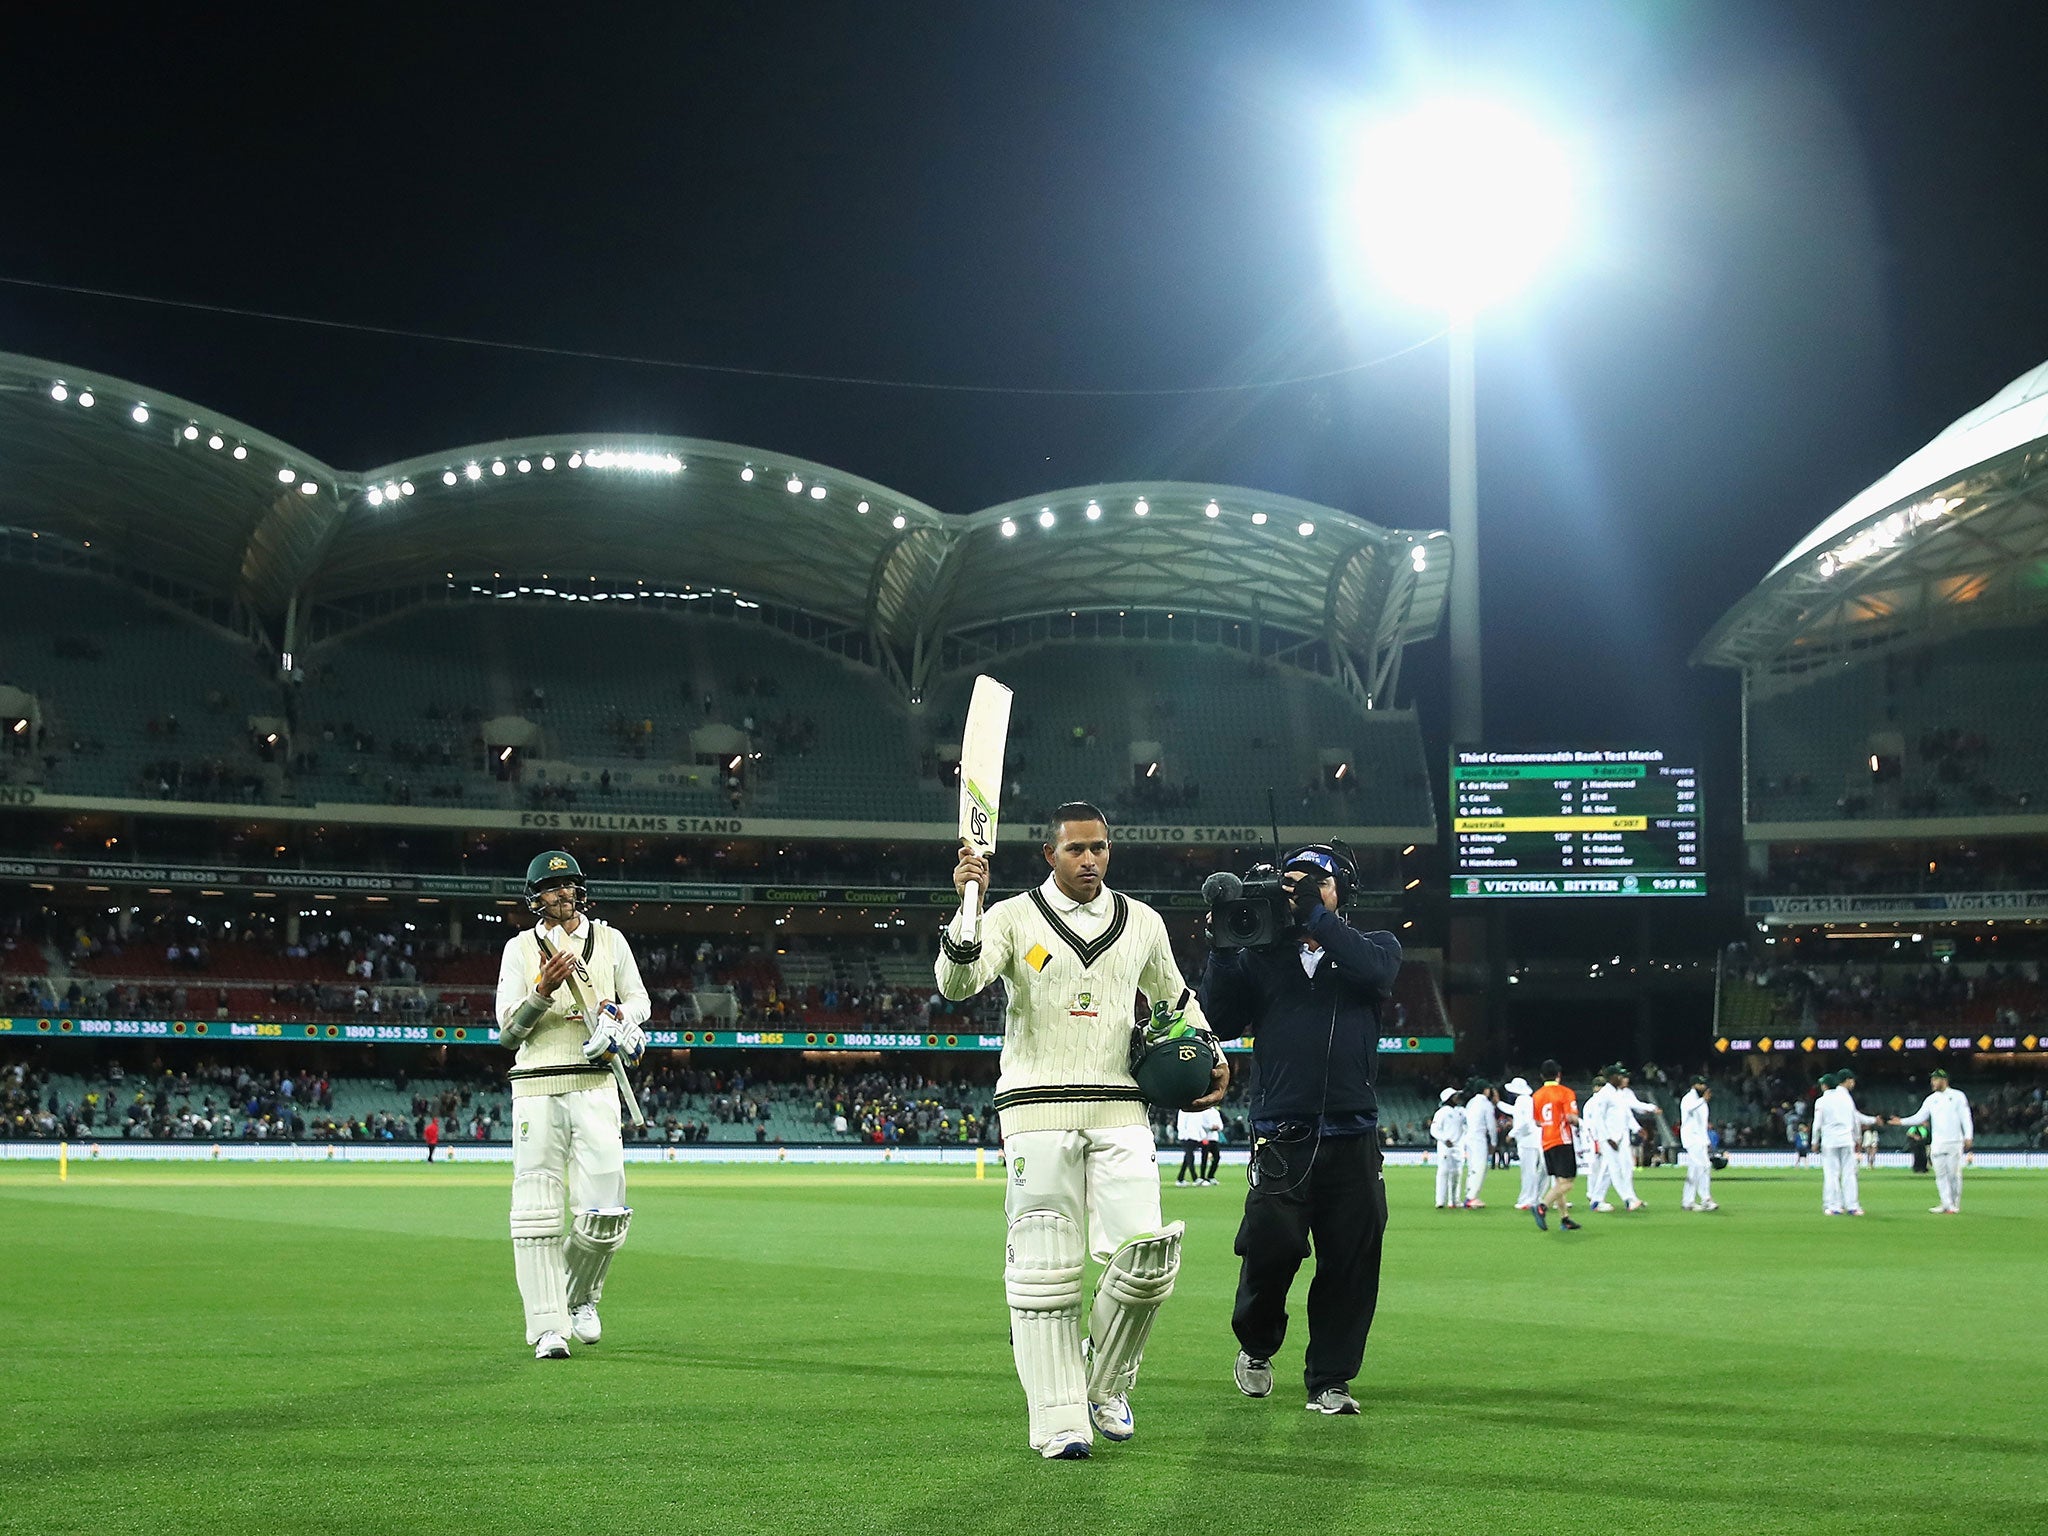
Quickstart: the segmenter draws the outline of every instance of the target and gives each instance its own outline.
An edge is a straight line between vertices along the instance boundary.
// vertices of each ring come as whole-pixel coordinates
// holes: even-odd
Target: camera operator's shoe
[[[1235,1383],[1242,1394],[1254,1398],[1264,1398],[1270,1395],[1274,1383],[1270,1359],[1254,1358],[1241,1349],[1236,1358],[1234,1373]]]
[[[1328,1415],[1357,1415],[1360,1411],[1360,1406],[1354,1397],[1342,1387],[1326,1388],[1307,1401],[1306,1409]]]

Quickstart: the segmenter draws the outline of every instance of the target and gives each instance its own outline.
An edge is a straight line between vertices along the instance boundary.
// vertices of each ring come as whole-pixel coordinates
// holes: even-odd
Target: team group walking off
[[[997,982],[1005,988],[1005,1027],[994,1104],[1001,1130],[1005,1228],[1002,1275],[1027,1445],[1048,1460],[1078,1460],[1137,1435],[1136,1393],[1146,1346],[1180,1275],[1185,1224],[1163,1220],[1154,1106],[1178,1110],[1179,1184],[1215,1185],[1227,1126],[1218,1107],[1232,1084],[1222,1040],[1249,1040],[1247,1195],[1233,1245],[1240,1273],[1229,1321],[1238,1346],[1230,1378],[1248,1399],[1271,1397],[1293,1283],[1309,1260],[1302,1375],[1306,1408],[1329,1416],[1359,1413],[1353,1391],[1377,1308],[1388,1209],[1376,1078],[1381,1019],[1403,962],[1397,937],[1358,929],[1342,914],[1358,875],[1343,844],[1310,844],[1263,868],[1287,921],[1279,937],[1250,948],[1215,936],[1201,975],[1184,977],[1158,912],[1108,884],[1112,834],[1101,810],[1077,800],[1055,811],[1040,849],[1046,873],[1035,886],[979,910],[992,875],[989,853],[964,838],[951,877],[963,904],[941,930],[934,979],[945,998],[965,1001]],[[500,1042],[514,1053],[510,1232],[527,1342],[543,1361],[601,1342],[605,1277],[629,1230],[620,1102],[634,1103],[626,1073],[646,1047],[649,998],[626,938],[592,912],[585,874],[566,850],[547,850],[527,866],[526,903],[535,923],[505,943],[496,995]],[[1556,1060],[1544,1061],[1537,1088],[1521,1077],[1443,1089],[1428,1129],[1438,1210],[1478,1210],[1497,1149],[1514,1154],[1519,1210],[1541,1231],[1580,1231],[1571,1200],[1584,1160],[1590,1168],[1585,1207],[1598,1214],[1645,1210],[1634,1183],[1639,1130],[1662,1114],[1614,1063],[1582,1105]],[[1857,1143],[1881,1119],[1857,1108],[1853,1068],[1827,1075],[1811,1116],[1826,1215],[1860,1216]],[[1935,1214],[1956,1214],[1975,1130],[1967,1098],[1937,1069],[1920,1109],[1888,1123],[1922,1128],[1936,1180]],[[1683,1212],[1716,1213],[1711,1084],[1694,1076],[1677,1110]],[[1170,1042],[1184,1065],[1181,1103],[1142,1085],[1147,1048]]]

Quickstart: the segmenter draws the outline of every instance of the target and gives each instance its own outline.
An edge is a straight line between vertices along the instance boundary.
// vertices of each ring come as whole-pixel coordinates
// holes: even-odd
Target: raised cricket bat
[[[960,842],[985,858],[993,852],[997,840],[1005,748],[1013,695],[1011,690],[985,674],[976,678],[962,738],[958,832]],[[968,882],[963,899],[964,925],[971,939],[978,936],[983,892],[977,883]]]
[[[572,967],[567,983],[588,1025],[593,1024],[601,1016],[600,1005],[596,997],[589,973],[580,956],[569,950],[572,958]],[[630,1121],[636,1127],[645,1127],[647,1120],[618,1054],[613,1053],[608,1061],[611,1073]]]

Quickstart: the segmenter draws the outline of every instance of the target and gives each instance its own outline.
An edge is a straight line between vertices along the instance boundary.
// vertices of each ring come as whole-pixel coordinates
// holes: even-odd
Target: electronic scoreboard
[[[1458,748],[1453,751],[1450,797],[1454,835],[1451,892],[1452,897],[1652,897],[1705,895],[1704,832],[1698,769],[1659,750],[1568,749],[1509,751]]]

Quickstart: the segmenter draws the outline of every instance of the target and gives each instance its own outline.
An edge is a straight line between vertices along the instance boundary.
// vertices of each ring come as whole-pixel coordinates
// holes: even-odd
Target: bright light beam
[[[1466,319],[1522,289],[1564,244],[1575,222],[1574,176],[1566,148],[1540,124],[1502,103],[1446,97],[1400,115],[1368,120],[1349,144],[1344,163],[1346,215],[1354,243],[1379,283],[1403,300]]]

